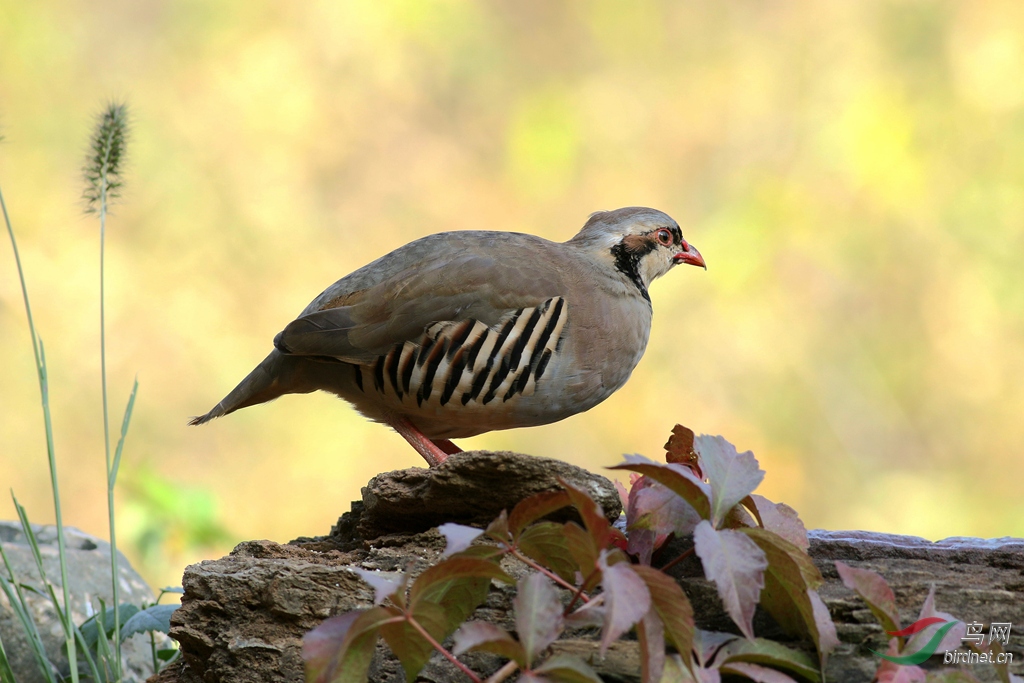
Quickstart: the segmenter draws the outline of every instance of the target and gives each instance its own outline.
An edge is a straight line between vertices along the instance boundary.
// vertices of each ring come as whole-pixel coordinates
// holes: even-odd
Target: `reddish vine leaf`
[[[806,529],[797,512],[789,506],[783,503],[774,503],[766,498],[757,494],[751,494],[750,499],[762,528],[773,532],[805,551],[809,548]]]
[[[765,476],[751,450],[739,454],[733,445],[720,436],[701,435],[695,439],[694,448],[700,456],[701,467],[709,483],[711,490],[711,521],[718,528],[721,522],[732,508],[756,489]]]
[[[395,608],[375,607],[367,610],[359,610],[332,617],[305,635],[303,639],[303,656],[306,672],[306,680],[312,683],[363,683],[374,652],[374,647],[382,625],[395,617]]]
[[[662,484],[684,499],[699,515],[703,519],[709,519],[711,515],[711,507],[710,503],[711,489],[707,484],[697,478],[689,468],[679,464],[661,464],[638,455],[626,455],[624,463],[614,466],[608,469],[633,471],[646,476]]]
[[[374,589],[374,605],[379,605],[386,599],[397,593],[404,592],[409,576],[403,572],[386,572],[374,571],[352,566],[350,570],[355,573],[366,583]]]
[[[529,526],[520,534],[517,545],[522,552],[569,583],[574,583],[579,566],[570,548],[564,525],[552,522],[542,521]],[[585,533],[578,525],[573,525],[589,540]]]
[[[901,629],[898,610],[895,604],[895,597],[890,587],[881,575],[871,570],[852,567],[836,560],[835,565],[840,578],[847,587],[855,591],[866,603],[885,631],[897,631]]]
[[[507,631],[495,625],[481,621],[472,621],[462,625],[453,637],[454,644],[451,652],[457,656],[472,651],[486,651],[515,661],[521,668],[530,665],[523,647]]]
[[[602,683],[601,679],[591,668],[576,657],[565,655],[554,655],[532,671],[532,680],[550,681],[554,683]],[[528,680],[525,673],[519,680]]]
[[[517,539],[527,526],[563,508],[572,504],[567,491],[550,491],[533,495],[519,502],[513,509],[508,519],[508,529],[514,539]]]
[[[708,667],[724,644],[737,640],[740,637],[733,634],[727,633],[705,631],[700,629],[695,629],[693,643],[693,653],[696,663],[701,667]]]
[[[909,666],[901,665],[883,659],[873,679],[878,683],[924,683],[927,675],[925,671],[919,667],[913,665]],[[886,654],[892,656],[900,656],[897,638],[891,638]]]
[[[827,607],[816,590],[809,588],[807,592],[811,603],[816,632],[818,636],[816,642],[823,667],[828,657],[840,644],[835,624],[832,619]]]
[[[694,632],[695,627],[692,606],[682,589],[676,581],[662,572],[647,566],[638,565],[633,567],[633,571],[645,582],[651,597],[652,605],[663,625],[665,638],[677,651],[687,653],[692,649]]]
[[[664,447],[666,451],[666,462],[679,464],[689,467],[699,479],[703,478],[699,463],[699,457],[694,447],[695,435],[693,431],[683,425],[677,424],[673,429],[670,437]]]
[[[744,635],[753,639],[753,615],[765,583],[765,570],[768,566],[768,560],[758,545],[741,532],[728,529],[717,530],[705,519],[696,528],[694,534],[695,550],[703,565],[706,578],[714,582],[725,609]]]
[[[517,583],[517,593],[513,601],[516,629],[519,640],[525,652],[527,664],[532,663],[534,659],[558,638],[564,628],[564,622],[562,606],[558,593],[548,578],[539,573],[531,573]]]
[[[653,608],[637,623],[637,635],[641,658],[641,683],[660,683],[665,663],[665,630],[662,622]]]
[[[938,618],[944,621],[932,624],[912,636],[903,649],[904,653],[916,652],[922,649],[945,623],[956,621],[956,625],[949,630],[939,643],[935,651],[942,652],[960,647],[966,632],[966,624],[947,613],[937,611],[934,604],[935,592],[935,585],[932,584],[928,595],[922,607],[918,620],[930,618]]]
[[[783,629],[792,635],[810,636],[823,659],[833,648],[834,626],[828,627],[832,620],[820,611],[816,614],[810,591],[819,586],[824,580],[808,555],[796,546],[770,531],[756,528],[746,528],[737,531],[754,541],[767,557],[768,567],[765,576],[765,585],[760,604],[779,624]]]
[[[558,479],[561,486],[562,485],[572,504],[578,511],[584,523],[585,528],[593,540],[595,547],[601,549],[609,546],[616,535],[622,535],[619,531],[613,528],[598,504],[583,490],[562,479]]]
[[[446,539],[446,548],[440,557],[445,558],[463,551],[469,547],[475,539],[482,535],[484,531],[476,528],[454,523],[446,523],[438,526],[437,529]]]
[[[701,518],[695,509],[681,497],[663,485],[643,477],[641,481],[646,480],[650,482],[643,486],[634,488],[635,496],[631,496],[631,507],[635,517],[630,528],[648,528],[660,534],[674,533],[678,536],[690,535]]]
[[[509,538],[508,517],[506,510],[502,510],[500,514],[489,524],[484,533],[490,538],[500,543],[507,543]]]
[[[629,532],[626,550],[629,554],[635,556],[640,565],[649,566],[652,560],[654,551],[663,544],[667,536],[658,535],[653,531],[646,529],[637,529]]]
[[[617,639],[643,617],[651,607],[651,595],[646,585],[628,561],[609,564],[610,552],[602,549],[597,563],[601,571],[601,584],[603,588],[605,610],[605,620],[601,643],[601,652],[603,656],[611,642]]]

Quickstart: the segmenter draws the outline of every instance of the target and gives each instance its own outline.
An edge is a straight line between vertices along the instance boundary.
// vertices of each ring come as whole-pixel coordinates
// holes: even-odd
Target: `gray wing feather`
[[[419,339],[427,327],[438,322],[456,322],[472,318],[492,326],[511,310],[538,305],[549,298],[563,294],[562,270],[543,255],[553,244],[531,236],[504,233],[468,232],[434,235],[404,246],[332,285],[275,338],[275,346],[286,355],[329,356],[357,364],[371,363],[396,344]]]

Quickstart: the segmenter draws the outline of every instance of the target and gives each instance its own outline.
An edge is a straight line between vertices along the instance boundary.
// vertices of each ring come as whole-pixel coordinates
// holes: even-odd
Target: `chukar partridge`
[[[632,207],[593,214],[576,236],[561,244],[528,234],[480,231],[449,232],[427,236],[395,250],[331,285],[273,340],[275,349],[211,411],[190,421],[195,425],[286,394],[325,390],[344,398],[366,417],[392,426],[434,467],[459,449],[449,440],[490,431],[551,423],[592,408],[623,386],[647,346],[653,313],[647,287],[678,263],[707,267],[700,253],[685,241],[677,223],[662,211]]]

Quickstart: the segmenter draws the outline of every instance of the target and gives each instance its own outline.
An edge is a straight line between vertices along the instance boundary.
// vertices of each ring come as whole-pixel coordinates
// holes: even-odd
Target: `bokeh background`
[[[98,346],[98,224],[83,212],[81,170],[94,115],[112,97],[129,101],[133,120],[125,193],[108,226],[108,359],[115,431],[134,375],[141,385],[118,488],[120,541],[153,584],[177,584],[184,564],[224,553],[240,540],[324,534],[374,473],[422,464],[403,440],[328,396],[289,397],[195,429],[184,421],[214,405],[268,351],[274,335],[331,281],[414,238],[446,229],[522,230],[564,241],[596,210],[646,204],[670,212],[707,259],[709,270],[678,269],[651,289],[656,318],[649,350],[627,386],[595,410],[552,426],[479,436],[462,447],[518,450],[600,469],[632,451],[656,457],[676,421],[753,450],[768,474],[761,492],[798,508],[809,527],[873,529],[928,537],[1024,535],[1024,4],[1015,1],[705,2],[231,1],[0,0],[0,182],[19,240],[38,327],[47,347],[65,522],[106,537]],[[53,519],[36,378],[14,262],[4,237],[0,256],[0,489],[12,488],[38,523]]]

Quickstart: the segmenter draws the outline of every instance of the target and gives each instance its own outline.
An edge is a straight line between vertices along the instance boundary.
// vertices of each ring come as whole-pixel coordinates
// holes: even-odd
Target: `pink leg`
[[[404,417],[393,416],[388,421],[389,425],[412,445],[415,450],[425,459],[430,467],[436,467],[446,460],[448,453],[424,435]]]
[[[433,443],[441,450],[448,455],[452,455],[464,451],[451,441],[446,439],[441,440],[432,440]]]

